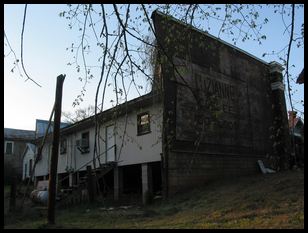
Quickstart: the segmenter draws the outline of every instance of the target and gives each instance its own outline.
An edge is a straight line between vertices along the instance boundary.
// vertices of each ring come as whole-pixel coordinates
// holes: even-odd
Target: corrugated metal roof
[[[35,131],[28,130],[24,130],[8,128],[4,128],[4,138],[6,139],[10,139],[29,140],[34,140],[35,138]]]

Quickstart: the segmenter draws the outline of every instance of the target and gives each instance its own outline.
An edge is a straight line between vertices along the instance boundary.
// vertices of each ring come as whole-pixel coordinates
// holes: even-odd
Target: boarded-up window
[[[150,129],[150,116],[148,112],[143,113],[139,114],[137,116],[137,135],[141,135],[146,134],[151,132]]]

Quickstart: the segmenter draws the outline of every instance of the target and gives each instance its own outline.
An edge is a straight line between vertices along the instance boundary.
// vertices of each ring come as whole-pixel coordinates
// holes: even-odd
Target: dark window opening
[[[66,139],[62,139],[60,143],[60,154],[65,154],[67,149],[67,140]]]
[[[13,143],[11,142],[6,142],[6,154],[12,154],[13,152]]]
[[[151,132],[150,127],[150,116],[148,112],[146,112],[144,113],[138,114],[137,117],[137,133],[138,137],[140,135],[146,134]]]
[[[89,132],[84,132],[86,133],[82,133],[82,146],[85,148],[89,148]]]

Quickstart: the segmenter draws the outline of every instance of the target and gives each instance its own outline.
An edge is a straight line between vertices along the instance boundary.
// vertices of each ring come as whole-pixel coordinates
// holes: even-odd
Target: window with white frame
[[[143,112],[145,113],[138,114],[137,117],[137,135],[143,135],[151,132],[150,127],[150,116],[148,112]]]

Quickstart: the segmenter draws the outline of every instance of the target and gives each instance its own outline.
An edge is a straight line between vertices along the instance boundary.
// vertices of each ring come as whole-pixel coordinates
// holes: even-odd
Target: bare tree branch
[[[291,90],[289,78],[289,62],[291,50],[292,43],[293,39],[294,29],[294,20],[295,10],[295,6],[296,5],[292,4],[292,9],[291,26],[291,30],[289,43],[287,56],[286,67],[286,76],[288,87],[288,94],[290,102],[290,105],[292,113],[293,113],[293,106],[291,94]],[[296,156],[295,153],[295,144],[294,127],[292,127],[291,142],[292,140],[291,146],[293,155]],[[296,159],[295,160],[296,162]]]
[[[21,37],[21,61],[22,67],[24,72],[27,77],[28,78],[24,81],[30,80],[38,86],[41,87],[41,85],[39,84],[31,78],[30,78],[25,69],[23,59],[23,37],[25,25],[26,16],[27,8],[27,4],[25,4],[24,13],[23,23]]]
[[[19,73],[22,78],[24,76],[21,73],[18,63],[19,63],[19,59],[17,57],[15,52],[11,46],[7,36],[4,30],[4,36],[10,49],[10,52],[5,56],[9,56],[10,53],[13,53],[15,60],[13,64],[14,64],[14,66],[11,70],[11,72],[13,72],[15,67],[17,67]]]

